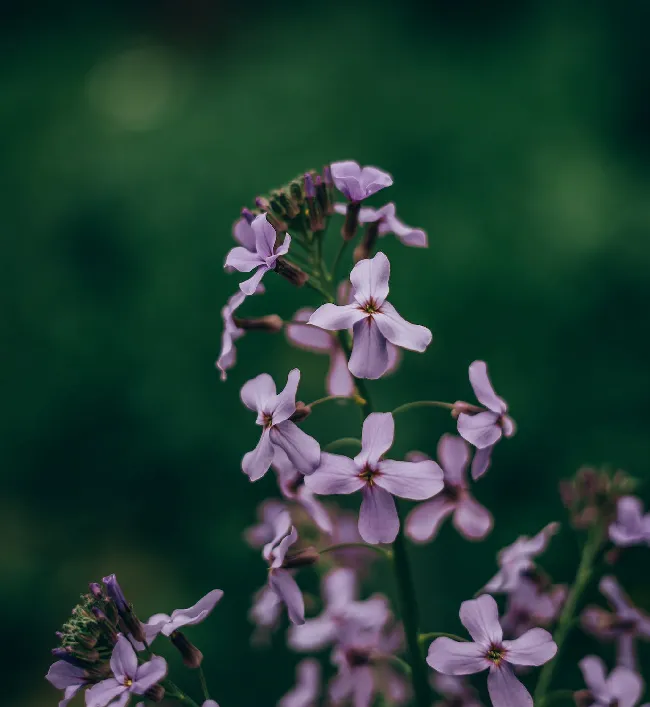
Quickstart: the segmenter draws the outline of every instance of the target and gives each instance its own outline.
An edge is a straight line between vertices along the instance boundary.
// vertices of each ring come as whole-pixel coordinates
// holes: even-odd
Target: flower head
[[[429,541],[435,537],[444,519],[452,514],[455,528],[468,540],[481,540],[487,536],[493,525],[493,518],[489,511],[475,500],[470,493],[465,474],[469,459],[469,446],[463,439],[446,433],[441,438],[438,444],[437,457],[444,474],[444,487],[441,493],[433,499],[418,506],[408,515],[406,523],[406,533],[413,540],[420,543]],[[429,458],[422,454],[415,452],[406,457],[411,461],[419,461]]]
[[[388,344],[414,351],[423,352],[431,342],[432,334],[426,327],[410,323],[403,319],[391,304],[386,301],[389,290],[390,263],[385,255],[379,251],[372,259],[360,260],[350,274],[354,302],[347,305],[324,304],[311,315],[309,323],[322,329],[332,331],[353,328],[353,350],[348,364],[350,372],[357,378],[378,379],[390,368]]]
[[[321,668],[319,662],[314,659],[304,659],[298,665],[296,669],[296,685],[278,701],[278,707],[317,707],[321,689]]]
[[[620,547],[627,547],[644,543],[650,546],[650,513],[643,514],[643,503],[639,498],[632,496],[624,496],[618,499],[616,521],[609,526],[609,536],[613,543]]]
[[[393,181],[391,175],[375,167],[370,166],[362,167],[355,161],[341,161],[332,163],[330,167],[332,179],[337,189],[351,202],[360,202],[384,188],[392,185]]]
[[[584,695],[594,707],[635,707],[643,691],[643,681],[637,673],[627,668],[620,666],[616,668],[606,677],[604,661],[596,656],[588,656],[580,661],[579,666],[588,689],[588,695]]]
[[[523,576],[516,588],[508,594],[507,609],[501,620],[502,625],[506,635],[517,637],[537,626],[548,626],[557,619],[564,604],[568,591],[566,585],[539,586],[539,583]]]
[[[293,369],[289,374],[286,388],[277,395],[275,384],[269,374],[262,374],[249,381],[242,387],[240,395],[245,406],[258,413],[256,423],[264,428],[257,448],[244,456],[242,462],[242,470],[254,481],[265,475],[273,461],[275,450],[279,448],[284,451],[291,462],[302,474],[311,474],[320,462],[320,447],[317,441],[302,431],[290,418],[296,410],[296,394],[300,376],[299,369]]]
[[[460,642],[445,637],[437,638],[429,647],[427,662],[436,671],[450,675],[466,675],[488,670],[488,690],[494,707],[508,707],[513,704],[519,707],[533,707],[532,697],[513,672],[511,665],[539,666],[550,660],[558,650],[548,631],[540,628],[531,629],[515,640],[504,640],[496,602],[490,595],[482,595],[478,599],[462,602],[460,610],[460,620],[471,635],[473,642]]]
[[[380,237],[393,233],[403,245],[414,247],[428,247],[427,234],[423,229],[416,229],[406,225],[396,216],[396,208],[394,202],[390,202],[378,209],[367,207],[361,208],[358,217],[359,224],[378,223],[378,233]],[[346,204],[338,203],[334,207],[335,212],[344,215],[347,208]]]
[[[359,518],[359,533],[367,543],[392,543],[399,531],[399,520],[392,495],[413,500],[424,500],[440,492],[443,487],[443,473],[439,466],[430,459],[416,462],[384,460],[384,455],[392,445],[394,437],[394,420],[391,413],[372,413],[364,420],[361,452],[353,459],[340,455],[323,453],[319,468],[305,480],[306,486],[318,494],[348,494],[360,490],[363,496]]]

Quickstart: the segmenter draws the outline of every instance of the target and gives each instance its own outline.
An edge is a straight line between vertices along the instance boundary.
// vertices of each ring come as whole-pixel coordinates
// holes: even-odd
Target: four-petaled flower
[[[621,666],[615,667],[607,677],[604,662],[598,656],[587,656],[578,663],[589,692],[584,696],[586,703],[596,707],[635,707],[643,691],[643,681],[637,673],[625,667]],[[576,696],[581,694],[576,692]]]
[[[627,547],[647,543],[650,547],[650,513],[643,514],[643,503],[639,498],[632,496],[624,496],[617,501],[617,520],[609,526],[609,536],[612,542],[619,547]]]
[[[478,599],[462,602],[460,609],[460,620],[471,635],[473,642],[459,642],[446,637],[437,638],[429,647],[427,662],[434,669],[444,674],[455,675],[466,675],[488,670],[488,690],[494,707],[533,707],[532,697],[513,672],[511,665],[539,666],[550,660],[558,650],[549,631],[539,628],[531,629],[515,640],[504,640],[496,602],[490,595],[482,595]]]
[[[353,286],[354,303],[341,306],[330,303],[322,305],[310,316],[309,323],[322,329],[333,331],[353,328],[353,348],[348,365],[351,373],[358,378],[378,379],[391,367],[387,343],[389,342],[398,347],[422,353],[431,342],[432,334],[428,328],[405,321],[387,300],[389,289],[390,263],[385,255],[379,251],[372,259],[361,260],[351,271],[350,280]]]
[[[264,428],[257,448],[243,456],[242,468],[252,481],[256,481],[265,475],[271,465],[276,447],[283,450],[293,465],[303,474],[311,474],[319,464],[321,454],[318,442],[304,432],[289,419],[296,410],[296,395],[300,377],[300,371],[294,368],[289,374],[286,387],[277,395],[275,384],[270,375],[264,373],[249,381],[242,387],[240,395],[243,403],[251,410],[258,413],[256,423]]]
[[[378,227],[378,233],[380,237],[393,233],[403,245],[414,247],[428,247],[427,234],[423,229],[416,229],[406,225],[396,216],[396,208],[394,202],[390,202],[377,210],[370,207],[364,207],[359,210],[358,220],[360,224],[379,222]],[[347,208],[346,204],[338,203],[334,206],[334,212],[345,215]]]
[[[444,487],[442,492],[433,499],[418,506],[408,515],[406,523],[406,533],[413,541],[423,543],[435,537],[444,519],[453,513],[453,525],[467,540],[483,540],[491,530],[493,525],[492,514],[471,496],[465,475],[469,459],[469,446],[462,438],[445,433],[438,442],[437,457],[444,474]],[[420,452],[413,452],[406,456],[409,461],[420,461],[429,458]]]
[[[394,420],[391,413],[372,413],[364,420],[361,452],[353,459],[340,455],[322,453],[320,466],[313,474],[305,479],[305,484],[317,494],[348,494],[360,490],[363,495],[359,518],[359,532],[365,541],[372,544],[394,542],[399,529],[399,520],[393,495],[413,500],[425,500],[440,492],[443,487],[443,472],[432,459],[416,462],[384,460],[383,455],[391,448],[394,438]]]
[[[296,683],[294,687],[279,700],[278,707],[317,707],[321,689],[321,668],[319,662],[314,659],[304,659],[298,665],[296,669]]]
[[[375,167],[369,166],[361,167],[356,161],[339,161],[331,164],[331,174],[335,187],[351,202],[360,202],[384,188],[392,185],[393,181],[391,175]]]
[[[66,661],[61,660],[55,662],[50,668],[45,678],[56,688],[60,690],[64,690],[64,697],[59,703],[59,707],[66,707],[71,699],[88,683],[88,677],[86,671],[79,667],[72,665]]]
[[[225,263],[226,269],[233,269],[243,272],[255,271],[253,276],[239,285],[241,291],[247,295],[253,295],[266,272],[275,268],[278,258],[288,253],[291,240],[290,235],[286,234],[284,242],[276,247],[277,234],[274,228],[268,221],[265,214],[256,217],[250,225],[243,217],[237,224],[235,230],[235,236],[242,245],[231,249],[226,258]]]

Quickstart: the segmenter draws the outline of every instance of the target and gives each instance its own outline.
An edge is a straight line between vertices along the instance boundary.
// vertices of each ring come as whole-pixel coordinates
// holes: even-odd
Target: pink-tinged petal
[[[367,485],[362,490],[363,498],[360,509],[359,520],[359,532],[364,541],[371,544],[386,543],[392,543],[395,539],[399,530],[399,519],[393,497],[386,491],[376,486]]]
[[[517,639],[510,641],[503,641],[503,647],[507,650],[506,659],[508,662],[516,665],[535,666],[540,666],[547,662],[557,654],[557,647],[550,633],[544,629],[540,628],[533,628],[526,632]]]
[[[643,505],[640,499],[632,496],[626,496],[620,498],[617,503],[617,517],[616,522],[610,525],[609,532],[610,538],[617,546],[624,547],[639,544],[644,541],[646,534],[644,526],[643,509]]]
[[[454,486],[459,487],[466,487],[465,471],[469,461],[470,452],[466,441],[460,437],[450,434],[443,434],[438,443],[437,448],[437,458],[443,470],[445,481]]]
[[[353,707],[371,707],[375,690],[373,674],[369,665],[358,667],[353,671],[354,675]]]
[[[350,200],[355,201],[361,201],[365,196],[361,189],[360,181],[361,173],[361,166],[355,161],[348,160],[331,163],[331,170],[332,177],[335,187]]]
[[[473,460],[472,459],[471,472],[472,478],[475,482],[484,475],[490,467],[491,461],[491,457],[493,449],[493,444],[492,446],[488,446],[482,449],[476,449]]]
[[[293,346],[314,352],[327,353],[331,351],[333,347],[334,341],[331,335],[319,328],[307,323],[315,310],[311,308],[304,308],[297,311],[294,315],[291,323],[286,326],[286,336],[288,340]]]
[[[338,625],[331,616],[325,614],[313,619],[307,619],[302,625],[290,627],[288,638],[288,645],[294,650],[304,652],[318,651],[330,644],[335,640],[338,629]]]
[[[422,229],[418,229],[408,226],[396,217],[392,216],[385,219],[385,226],[380,227],[380,233],[384,233],[393,232],[402,244],[407,246],[424,248],[428,247],[428,241],[426,232]]]
[[[391,413],[371,413],[364,420],[362,432],[362,447],[360,453],[356,456],[354,461],[360,470],[367,464],[374,468],[380,459],[391,447],[394,439],[394,419]]]
[[[204,620],[212,611],[223,596],[223,590],[215,589],[207,594],[194,605],[186,609],[178,609],[172,612],[170,624],[162,630],[163,634],[168,636],[175,630],[184,626],[197,624]]]
[[[390,374],[396,371],[401,363],[402,359],[402,350],[389,342],[387,342],[388,360],[388,367],[385,374]]]
[[[469,379],[475,394],[480,403],[492,411],[501,415],[507,411],[507,406],[504,400],[497,395],[490,381],[487,370],[487,364],[483,361],[474,361],[469,368]]]
[[[236,360],[236,350],[234,342],[244,334],[244,330],[238,330],[235,332],[224,329],[221,341],[221,350],[215,365],[220,370],[220,377],[223,382],[227,379],[227,371],[234,367]]]
[[[304,602],[302,594],[294,578],[287,570],[281,569],[274,569],[269,574],[269,587],[282,599],[287,609],[289,619],[293,624],[300,625],[304,623]]]
[[[635,671],[623,666],[617,666],[612,670],[607,681],[613,704],[615,704],[619,707],[634,707],[640,698],[643,691],[643,680]]]
[[[276,387],[272,378],[269,374],[263,373],[250,380],[245,383],[240,392],[240,396],[242,401],[247,408],[253,411],[258,412],[264,409],[267,405],[276,395]]]
[[[407,517],[406,522],[406,533],[409,538],[415,542],[420,543],[424,543],[433,539],[436,535],[443,522],[454,510],[456,506],[455,502],[444,496],[440,496],[428,502],[421,504],[411,511]]]
[[[459,615],[462,623],[476,643],[488,648],[493,644],[501,644],[503,633],[499,621],[499,616],[497,604],[493,597],[486,593],[476,599],[465,601],[461,604]]]
[[[508,438],[512,437],[516,431],[516,425],[514,421],[510,416],[506,415],[502,415],[501,420],[501,424],[504,436]]]
[[[171,617],[163,613],[162,613],[152,615],[144,626],[145,637],[147,645],[150,646],[155,639],[162,631],[165,626],[171,621]],[[144,644],[138,644],[132,639],[135,648],[139,651],[144,649]]]
[[[255,234],[255,247],[258,254],[263,258],[268,258],[274,253],[277,234],[274,228],[267,219],[266,214],[261,214],[254,219],[251,226]]]
[[[105,707],[110,704],[112,700],[127,692],[128,688],[120,681],[110,678],[94,685],[86,691],[85,695],[86,707]]]
[[[265,429],[262,434],[258,443],[255,449],[245,454],[242,460],[242,470],[253,482],[258,480],[266,474],[273,460],[274,452],[274,448],[270,437],[269,430]]]
[[[373,166],[366,166],[361,170],[360,181],[366,197],[370,196],[380,190],[393,184],[393,180],[391,175]]]
[[[283,696],[278,703],[278,707],[314,707],[317,705],[320,692],[321,676],[321,670],[319,662],[314,659],[305,659],[299,663],[296,670],[297,678],[295,687]]]
[[[297,500],[320,531],[328,535],[332,535],[334,529],[332,521],[328,512],[324,505],[314,496],[312,491],[304,485],[297,495]]]
[[[281,568],[284,563],[287,554],[291,546],[297,542],[298,538],[298,533],[295,527],[292,525],[284,536],[272,549],[269,554],[271,562],[271,568],[276,569]]]
[[[403,318],[389,302],[384,301],[379,312],[373,315],[374,320],[382,333],[393,345],[413,351],[422,352],[428,347],[432,339],[432,334],[430,330],[423,326],[410,323]]]
[[[488,690],[493,707],[533,707],[533,701],[531,695],[525,687],[515,675],[507,663],[502,662],[498,668],[491,669],[487,679],[488,686]]]
[[[346,456],[327,453],[322,453],[320,465],[313,474],[305,477],[305,484],[309,490],[321,495],[340,494],[348,494],[360,490],[365,486],[365,482],[359,477],[359,469],[353,460]]]
[[[349,370],[347,358],[340,347],[336,346],[331,349],[330,363],[328,373],[326,379],[326,388],[329,395],[352,396],[355,391],[355,385],[354,380]]]
[[[285,388],[270,402],[268,411],[272,416],[274,425],[280,424],[291,417],[296,409],[296,396],[298,387],[300,380],[300,373],[299,369],[295,368],[290,371]]]
[[[58,702],[58,707],[66,707],[78,692],[82,689],[83,685],[77,685],[65,688],[64,695],[64,699]]]
[[[470,443],[479,449],[494,445],[502,437],[502,432],[501,428],[498,424],[499,417],[497,413],[487,411],[472,415],[461,413],[458,418],[457,426],[459,434]]]
[[[453,520],[454,528],[467,539],[472,541],[484,539],[490,532],[493,526],[493,518],[490,512],[483,506],[474,499],[470,497],[466,497],[459,502],[456,508]]]
[[[304,474],[312,474],[320,464],[321,452],[319,443],[312,437],[307,434],[289,419],[272,427],[270,433],[270,438],[273,444],[279,446],[285,453],[296,469]]]
[[[233,237],[239,244],[251,252],[255,251],[256,245],[255,233],[252,228],[250,223],[242,216],[233,226]]]
[[[136,675],[131,690],[134,694],[142,695],[150,688],[164,679],[167,673],[167,664],[163,657],[153,656],[151,660],[138,667]]]
[[[109,707],[126,707],[130,700],[131,694],[129,691],[125,691],[114,701],[110,703]]]
[[[259,287],[263,277],[270,269],[265,265],[261,265],[259,267],[252,277],[245,281],[241,282],[239,286],[241,291],[248,295],[253,295]]]
[[[430,667],[441,673],[449,675],[465,675],[477,673],[486,669],[491,665],[485,657],[485,649],[476,643],[455,641],[446,637],[436,638],[429,647],[426,661]]]
[[[326,575],[323,581],[323,596],[328,609],[334,611],[339,611],[345,609],[351,602],[355,600],[358,594],[358,583],[356,574],[351,568],[340,567],[332,570]]]
[[[253,604],[248,615],[250,621],[260,627],[267,628],[273,628],[279,619],[282,603],[276,593],[267,586],[265,586],[255,594]]]
[[[278,256],[284,256],[289,252],[291,241],[292,240],[290,235],[287,233],[281,245],[279,245],[275,251],[275,256],[272,261],[275,262]],[[269,260],[269,266],[271,263]]]
[[[335,331],[352,328],[356,323],[369,317],[368,313],[359,308],[358,304],[352,304],[339,306],[331,303],[327,303],[318,308],[311,316],[308,322],[311,325],[329,331]]]
[[[582,673],[585,683],[591,692],[595,695],[602,695],[607,692],[605,666],[604,662],[601,658],[592,655],[586,657],[579,662],[579,667]]]
[[[361,260],[355,265],[350,274],[350,281],[354,289],[354,297],[357,303],[363,307],[372,302],[376,309],[383,304],[389,292],[390,264],[388,259],[384,253],[379,252],[372,258]]]
[[[630,610],[632,605],[630,600],[620,586],[615,577],[611,576],[604,576],[599,583],[599,590],[609,601],[619,614],[623,613]]]
[[[378,473],[374,478],[374,483],[393,495],[410,500],[426,500],[442,491],[444,484],[442,470],[437,463],[431,460],[416,462],[402,462],[390,460],[382,460],[378,466]]]
[[[85,674],[84,670],[65,661],[61,660],[54,663],[49,669],[46,678],[55,688],[62,690],[72,686],[80,686],[86,683]]]
[[[114,647],[110,661],[111,669],[116,679],[121,682],[128,678],[132,679],[136,672],[138,664],[136,653],[132,645],[124,635],[120,634]]]
[[[353,328],[353,348],[349,363],[349,370],[356,378],[378,379],[388,370],[389,362],[387,347],[387,341],[375,323],[374,317],[370,316],[364,320],[356,323]]]
[[[249,272],[264,263],[256,252],[252,252],[243,247],[239,246],[230,250],[226,257],[225,263],[225,267],[231,268],[241,272]]]

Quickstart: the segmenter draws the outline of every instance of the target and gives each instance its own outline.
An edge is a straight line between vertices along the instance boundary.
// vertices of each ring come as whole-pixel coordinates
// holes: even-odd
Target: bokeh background
[[[59,696],[44,680],[55,632],[89,581],[115,571],[141,615],[186,606],[216,586],[227,593],[212,618],[191,633],[203,650],[214,695],[223,706],[271,705],[291,686],[295,661],[278,633],[271,649],[252,649],[246,615],[251,594],[265,579],[264,566],[240,538],[261,499],[275,492],[271,477],[253,486],[239,470],[240,458],[256,441],[257,428],[237,397],[242,382],[265,370],[282,382],[291,366],[303,369],[302,400],[322,396],[326,359],[289,348],[282,335],[248,336],[239,346],[239,363],[223,385],[214,368],[220,337],[220,307],[238,284],[221,269],[239,208],[306,169],[346,158],[382,166],[396,177],[389,194],[406,222],[428,229],[430,250],[407,250],[390,238],[381,243],[393,262],[392,301],[408,319],[431,327],[436,338],[426,355],[407,354],[399,374],[370,385],[379,410],[424,397],[452,400],[471,396],[466,366],[483,357],[520,427],[515,438],[498,446],[493,467],[475,491],[496,517],[496,527],[485,544],[468,544],[446,526],[436,544],[413,550],[425,630],[460,631],[456,607],[493,574],[497,549],[563,515],[555,487],[585,462],[624,469],[643,480],[648,461],[648,305],[650,301],[650,88],[647,2],[551,0],[240,4],[169,2],[3,3],[0,119],[2,258],[0,597],[3,703],[28,707],[55,705]],[[441,411],[425,410],[399,420],[396,452],[418,447],[433,453],[438,436],[454,425]],[[267,296],[251,299],[249,313],[276,312],[287,318],[301,305],[318,303],[314,295],[269,276]],[[359,432],[355,410],[323,406],[304,425],[323,442]],[[620,567],[624,585],[640,605],[650,610],[648,551],[631,551]],[[544,567],[563,582],[571,578],[578,548],[567,529],[543,559]],[[567,654],[572,661],[596,646],[576,635]],[[572,663],[559,675],[561,687],[582,686]],[[375,581],[391,593],[391,581],[379,571]],[[179,682],[196,689],[193,675]]]

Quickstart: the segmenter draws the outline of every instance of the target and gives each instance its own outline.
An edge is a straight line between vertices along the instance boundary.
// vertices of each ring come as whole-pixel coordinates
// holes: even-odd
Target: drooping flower
[[[568,591],[566,585],[554,585],[542,587],[536,582],[526,577],[522,577],[516,588],[508,594],[507,607],[501,621],[502,626],[507,636],[518,637],[530,629],[539,626],[548,626],[557,619],[565,602]]]
[[[363,496],[359,518],[359,532],[365,541],[372,544],[393,542],[399,530],[399,520],[393,496],[416,500],[425,500],[440,492],[443,487],[443,473],[439,466],[431,460],[415,462],[386,460],[382,457],[391,448],[394,438],[394,420],[391,413],[372,413],[364,420],[361,451],[354,459],[341,455],[323,453],[320,465],[314,473],[305,479],[306,486],[318,494],[348,494],[360,490]]]
[[[360,202],[384,188],[392,185],[393,181],[391,175],[375,167],[369,166],[361,167],[356,161],[339,161],[331,164],[330,169],[334,185],[350,202]]]
[[[424,230],[409,227],[396,217],[396,207],[392,201],[379,208],[361,207],[358,217],[359,224],[378,223],[378,236],[381,237],[393,233],[403,245],[423,248],[428,246],[427,234]],[[347,204],[337,203],[334,207],[335,212],[344,215],[347,209]]]
[[[194,605],[186,609],[177,609],[172,612],[171,616],[163,613],[152,615],[145,626],[145,631],[147,635],[147,642],[151,643],[159,634],[169,637],[183,627],[200,623],[208,617],[223,596],[223,590],[216,589],[211,591],[203,597]]]
[[[86,707],[123,707],[129,703],[131,695],[144,695],[158,683],[165,678],[167,671],[166,661],[161,657],[155,656],[149,661],[139,665],[135,650],[128,639],[120,635],[114,648],[110,662],[113,677],[107,679],[94,685],[86,693]]]
[[[583,698],[587,703],[596,707],[636,707],[643,690],[643,680],[636,672],[621,666],[614,668],[608,676],[606,676],[605,665],[601,658],[594,656],[587,656],[578,663],[588,689],[587,694],[576,693],[576,698]]]
[[[463,602],[460,608],[460,620],[471,635],[473,642],[459,642],[446,637],[437,638],[429,647],[427,662],[435,671],[450,675],[467,675],[489,670],[488,681],[488,690],[494,707],[533,707],[532,696],[515,675],[511,665],[539,666],[550,660],[558,650],[549,631],[539,628],[531,629],[515,640],[504,640],[496,602],[490,595],[484,594],[477,599]]]
[[[270,375],[262,374],[244,384],[240,393],[242,401],[250,410],[257,412],[257,424],[264,428],[257,447],[242,458],[242,469],[253,482],[265,475],[273,461],[275,449],[279,448],[284,451],[294,466],[303,474],[311,474],[320,463],[320,447],[317,441],[304,432],[289,419],[296,410],[296,394],[300,378],[300,371],[294,368],[289,374],[286,387],[277,395],[275,384]]]
[[[385,255],[379,251],[372,259],[362,260],[356,264],[350,275],[353,291],[354,303],[342,306],[329,303],[321,306],[310,316],[309,323],[322,329],[332,331],[353,328],[353,349],[348,365],[351,373],[358,378],[378,379],[390,368],[388,342],[398,347],[422,353],[431,342],[432,334],[428,328],[405,321],[386,299],[389,289],[390,263]]]
[[[622,589],[613,575],[602,578],[599,584],[599,590],[606,598],[612,609],[611,613],[597,606],[589,606],[582,612],[581,621],[584,630],[601,640],[609,641],[615,640],[617,644],[617,663],[631,670],[635,670],[637,666],[635,643],[638,638],[650,641],[650,617],[636,607]]]
[[[255,630],[251,640],[254,645],[268,644],[271,635],[279,625],[283,603],[279,596],[267,585],[266,585],[256,592],[253,598],[253,603],[248,613],[249,621],[255,625]]]
[[[490,464],[493,445],[503,436],[510,437],[515,433],[515,424],[511,417],[507,415],[508,407],[506,402],[496,394],[488,376],[486,363],[482,361],[474,361],[469,368],[469,376],[471,385],[478,400],[487,409],[483,410],[461,402],[455,404],[459,412],[457,427],[460,435],[469,442],[476,447],[477,451],[472,462],[472,476],[475,481],[486,472]]]
[[[493,527],[493,519],[491,513],[474,499],[469,490],[465,474],[469,459],[469,447],[463,439],[446,433],[439,441],[437,452],[438,460],[444,474],[444,487],[441,493],[433,499],[418,506],[408,515],[406,523],[406,533],[413,541],[422,543],[429,541],[435,537],[445,518],[452,514],[454,527],[468,540],[481,540],[487,536]],[[413,452],[406,457],[410,461],[420,461],[429,458],[420,452]]]
[[[559,531],[559,523],[551,523],[546,526],[536,535],[531,538],[527,536],[522,536],[513,543],[500,551],[497,558],[500,569],[497,573],[485,586],[485,592],[496,593],[502,592],[507,593],[514,591],[520,583],[522,575],[535,566],[533,560],[545,550],[552,536]]]
[[[258,523],[245,529],[244,533],[244,537],[249,546],[255,549],[261,548],[268,543],[274,538],[275,534],[276,521],[280,514],[288,509],[282,501],[276,499],[265,499],[257,508]]]
[[[279,700],[278,707],[317,707],[321,689],[321,668],[319,662],[314,659],[304,659],[298,665],[296,669],[296,683],[294,687]]]
[[[231,268],[244,273],[255,271],[252,277],[240,284],[240,290],[247,295],[252,295],[256,290],[266,272],[275,268],[279,257],[288,253],[292,237],[287,233],[282,245],[276,246],[277,233],[273,226],[269,223],[265,214],[261,214],[255,218],[251,224],[247,223],[246,219],[241,219],[236,226],[235,235],[242,245],[231,249],[226,258],[225,263],[226,270]]]
[[[50,668],[45,678],[56,688],[60,690],[64,690],[64,697],[59,703],[59,707],[66,707],[71,699],[85,686],[89,683],[88,674],[85,670],[66,661],[62,660],[55,662]]]
[[[434,707],[484,707],[479,699],[476,691],[468,682],[465,677],[448,675],[438,673],[433,676],[432,684],[435,690],[445,698],[441,701],[434,703]]]
[[[645,543],[650,546],[650,513],[643,514],[643,503],[639,498],[632,496],[624,496],[617,500],[617,520],[609,526],[609,537],[614,544],[620,547],[628,547]]]

